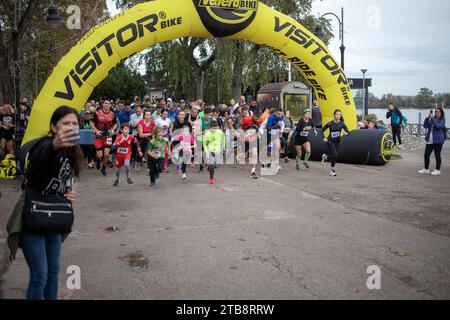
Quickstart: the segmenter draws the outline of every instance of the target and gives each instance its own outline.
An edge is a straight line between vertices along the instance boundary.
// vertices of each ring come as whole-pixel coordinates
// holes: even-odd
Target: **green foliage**
[[[97,99],[104,98],[115,99],[119,98],[123,100],[130,99],[136,95],[140,96],[144,96],[148,90],[147,85],[143,77],[138,72],[133,70],[122,63],[114,69],[102,83],[95,88],[91,96],[92,99]]]
[[[156,45],[148,50],[144,57],[147,72],[145,79],[149,84],[160,85],[169,92],[174,93],[175,98],[195,98],[198,93],[198,86],[203,85],[204,89],[203,98],[206,102],[227,102],[233,95],[233,83],[238,84],[242,83],[240,91],[249,93],[254,96],[262,85],[271,82],[288,81],[288,63],[280,56],[269,49],[261,47],[247,41],[237,40],[184,38]],[[308,29],[313,32],[316,24],[321,24],[328,38],[332,37],[330,22],[325,19],[320,19],[310,14],[311,10],[312,0],[262,0],[265,4],[296,19]],[[129,8],[143,0],[116,0],[116,5],[121,9]],[[297,70],[292,69],[293,80],[302,80],[302,76]],[[203,84],[198,76],[204,68],[204,84]]]

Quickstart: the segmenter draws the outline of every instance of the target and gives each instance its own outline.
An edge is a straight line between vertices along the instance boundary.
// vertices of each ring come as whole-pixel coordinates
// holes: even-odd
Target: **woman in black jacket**
[[[57,195],[67,198],[70,202],[75,200],[76,193],[72,188],[73,176],[78,177],[82,166],[83,156],[80,146],[73,143],[80,138],[73,133],[79,131],[80,119],[76,109],[64,105],[54,111],[51,119],[49,136],[41,139],[31,151],[27,172],[27,187],[34,191],[47,197]],[[26,299],[46,299],[53,300],[57,299],[59,266],[61,243],[67,234],[47,232],[44,234],[30,230],[24,223],[21,239],[21,246],[30,271],[30,277]]]

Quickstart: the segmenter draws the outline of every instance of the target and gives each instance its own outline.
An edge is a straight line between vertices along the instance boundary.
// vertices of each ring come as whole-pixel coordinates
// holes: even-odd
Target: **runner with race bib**
[[[338,155],[341,138],[341,131],[344,130],[346,136],[349,132],[349,131],[346,125],[342,116],[342,112],[339,110],[335,110],[334,115],[334,119],[323,127],[323,132],[330,128],[330,132],[328,138],[324,138],[324,142],[328,143],[329,151],[328,155],[324,154],[322,156],[322,162],[323,164],[327,158],[331,161],[331,167],[332,171],[330,173],[331,176],[337,176],[335,166],[336,168],[336,162],[338,158]]]

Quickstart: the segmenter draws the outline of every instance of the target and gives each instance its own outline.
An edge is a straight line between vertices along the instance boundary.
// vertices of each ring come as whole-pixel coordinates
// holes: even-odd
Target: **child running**
[[[174,161],[177,165],[177,172],[178,172],[180,160],[181,158],[181,167],[182,179],[186,180],[187,176],[186,175],[186,171],[187,163],[191,161],[192,152],[191,148],[195,148],[196,146],[195,140],[191,132],[190,126],[186,124],[182,128],[182,134],[173,136],[171,142],[171,149],[176,152],[172,154],[176,156],[178,161]]]
[[[212,121],[209,129],[205,133],[203,137],[203,147],[205,155],[207,166],[208,164],[208,171],[210,175],[210,184],[215,184],[215,179],[214,175],[215,173],[215,165],[218,164],[218,161],[223,154],[223,152],[225,145],[225,134],[218,127],[217,121]]]
[[[328,138],[323,139],[328,145],[330,151],[328,155],[324,154],[322,156],[322,162],[323,164],[327,158],[331,161],[331,167],[332,171],[330,173],[331,176],[337,176],[336,171],[336,162],[338,158],[338,155],[341,138],[341,131],[344,130],[346,136],[349,132],[349,131],[346,125],[342,116],[342,112],[339,110],[335,110],[334,115],[334,119],[328,123],[323,127],[323,132],[330,128],[330,132]]]
[[[164,168],[164,160],[166,156],[166,149],[168,153],[167,155],[170,156],[170,151],[169,140],[163,137],[163,129],[157,129],[154,138],[149,142],[147,147],[148,161],[149,166],[150,170],[150,182],[149,186],[154,187],[156,183],[156,179],[159,179],[160,174]]]
[[[131,178],[130,162],[132,154],[132,145],[135,145],[140,156],[142,157],[142,153],[141,149],[137,140],[134,136],[130,134],[130,125],[125,123],[122,127],[122,134],[118,136],[113,145],[113,147],[116,151],[116,159],[115,164],[117,169],[116,172],[116,179],[113,184],[114,188],[118,186],[120,182],[120,177],[121,169],[125,164],[125,168],[127,177],[127,183],[133,186],[133,182]]]

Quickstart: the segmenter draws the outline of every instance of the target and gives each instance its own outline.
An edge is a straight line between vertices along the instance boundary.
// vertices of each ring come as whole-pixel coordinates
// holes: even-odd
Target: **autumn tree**
[[[17,0],[18,13],[17,22],[18,30],[20,75],[22,96],[36,96],[38,92],[58,62],[76,43],[86,32],[101,21],[105,20],[108,16],[106,0],[97,1],[93,0],[59,0],[55,2],[59,14],[65,21],[72,16],[73,12],[66,12],[70,5],[77,5],[80,9],[80,29],[68,29],[65,23],[55,30],[45,23],[45,17],[49,5],[49,1],[35,0]],[[13,1],[0,1],[0,71],[0,94],[3,101],[14,102],[14,65],[12,35],[14,11]]]

